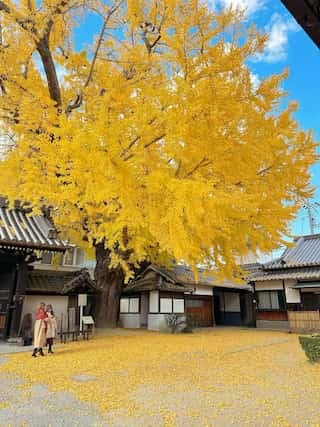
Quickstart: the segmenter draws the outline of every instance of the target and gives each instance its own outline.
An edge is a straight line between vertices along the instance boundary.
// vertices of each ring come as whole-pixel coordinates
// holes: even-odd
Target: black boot
[[[53,354],[54,352],[52,350],[52,346],[50,343],[48,346],[48,353],[49,353]]]
[[[39,348],[39,352],[41,356],[44,356],[43,349],[41,348]]]
[[[34,348],[32,355],[32,357],[37,357],[37,348]]]

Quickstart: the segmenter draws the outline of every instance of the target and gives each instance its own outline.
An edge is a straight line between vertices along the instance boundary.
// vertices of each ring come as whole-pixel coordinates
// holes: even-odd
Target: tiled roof
[[[85,287],[93,292],[97,292],[97,289],[89,274],[88,270],[84,269],[74,272],[69,272],[50,270],[33,270],[28,273],[26,291],[30,293],[51,294],[66,294],[79,287]]]
[[[314,235],[302,236],[296,239],[294,246],[287,248],[279,259],[270,262],[264,265],[264,269],[268,270],[289,268],[298,267],[309,266],[313,266],[320,265],[320,234],[316,234]]]
[[[56,237],[57,232],[49,220],[45,216],[37,215],[31,216],[26,210],[18,206],[13,209],[9,209],[5,199],[0,198],[0,247],[11,248],[27,248],[54,251],[64,251],[70,246]]]
[[[243,290],[252,290],[251,286],[247,284],[239,284],[229,281],[217,282],[212,272],[203,269],[199,269],[199,275],[197,281],[195,277],[193,271],[189,268],[185,266],[181,265],[177,265],[169,269],[164,268],[153,265],[149,265],[144,272],[137,277],[134,283],[138,284],[139,280],[143,281],[143,277],[148,270],[151,269],[157,273],[164,277],[168,288],[167,290],[178,290],[179,286],[186,289],[192,289],[197,286],[221,287],[225,288]],[[169,283],[172,289],[169,289]]]
[[[308,267],[294,268],[276,269],[271,271],[261,270],[254,273],[250,275],[250,281],[254,282],[276,280],[292,279],[303,280],[307,280],[320,279],[320,266],[318,267]]]
[[[214,287],[225,287],[229,288],[238,289],[250,290],[252,288],[246,284],[236,283],[226,280],[219,282],[216,279],[213,273],[207,270],[203,269],[199,269],[198,272],[199,276],[197,281],[193,272],[190,268],[181,265],[177,265],[173,270],[170,270],[170,274],[174,276],[176,281],[191,285],[200,285]]]

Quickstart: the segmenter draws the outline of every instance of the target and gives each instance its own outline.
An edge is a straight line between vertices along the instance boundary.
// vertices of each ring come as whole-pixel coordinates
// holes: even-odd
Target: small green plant
[[[302,348],[305,352],[306,355],[308,359],[311,363],[320,362],[320,334],[312,334],[314,335],[303,336],[299,336],[299,341]]]
[[[186,318],[184,314],[177,314],[173,313],[171,314],[167,314],[166,317],[166,322],[169,329],[171,333],[175,333],[179,331],[183,331],[187,326],[186,322]]]

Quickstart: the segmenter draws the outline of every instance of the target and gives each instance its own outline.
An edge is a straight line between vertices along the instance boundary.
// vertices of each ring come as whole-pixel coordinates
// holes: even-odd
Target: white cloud
[[[238,8],[246,11],[246,16],[252,15],[253,14],[263,7],[267,0],[209,0],[208,2],[209,6],[215,9],[223,8],[227,8],[231,6],[234,8]]]
[[[252,86],[254,90],[257,90],[259,86],[261,81],[259,75],[255,73],[251,72],[250,73],[250,78],[252,85]]]
[[[268,38],[264,52],[262,54],[258,55],[257,60],[272,63],[285,60],[287,56],[287,52],[288,38],[290,33],[298,31],[299,27],[293,19],[284,19],[279,13],[274,13],[271,17],[270,22],[266,28],[265,28]]]

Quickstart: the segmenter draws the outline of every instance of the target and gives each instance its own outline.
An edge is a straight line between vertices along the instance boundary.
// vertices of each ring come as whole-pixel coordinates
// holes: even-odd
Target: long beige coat
[[[47,327],[46,338],[55,338],[57,329],[57,323],[56,319],[52,314],[48,313]]]
[[[41,319],[42,320],[36,320],[34,326],[34,347],[37,348],[41,348],[45,346],[46,344],[46,325],[45,321]]]

